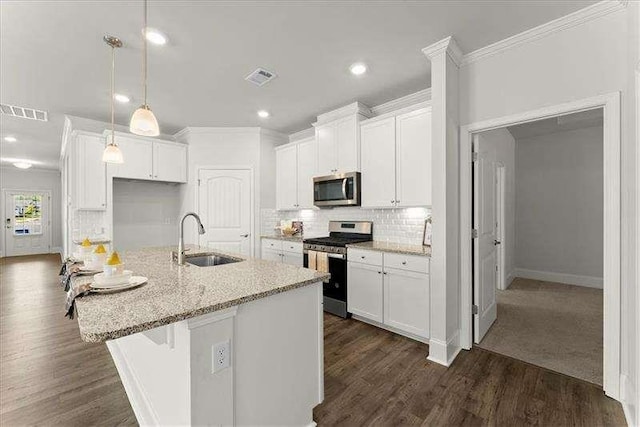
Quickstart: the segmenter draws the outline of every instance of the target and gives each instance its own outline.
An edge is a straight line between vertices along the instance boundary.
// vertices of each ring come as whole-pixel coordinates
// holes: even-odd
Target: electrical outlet
[[[212,373],[216,373],[229,367],[230,365],[230,344],[229,340],[220,342],[213,345],[212,350]]]

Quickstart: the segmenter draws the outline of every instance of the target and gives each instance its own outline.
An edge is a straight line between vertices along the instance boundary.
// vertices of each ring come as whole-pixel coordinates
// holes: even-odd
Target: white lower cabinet
[[[429,259],[425,257],[349,249],[348,256],[348,311],[357,316],[373,321],[394,331],[411,337],[425,340],[429,338],[429,304],[430,298]]]
[[[383,322],[383,283],[382,266],[375,266],[354,262],[348,262],[348,267],[347,272],[348,276],[347,297],[347,311],[353,314],[358,315],[379,322]]]
[[[293,242],[274,239],[262,239],[262,259],[265,260],[284,263],[301,267],[303,266],[303,246],[301,242]]]

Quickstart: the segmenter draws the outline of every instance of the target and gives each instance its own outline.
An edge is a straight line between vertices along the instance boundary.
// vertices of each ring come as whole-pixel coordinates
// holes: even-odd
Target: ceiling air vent
[[[38,110],[30,108],[9,105],[7,104],[0,104],[0,110],[3,115],[6,115],[21,118],[42,121],[48,121],[48,115],[46,111]]]
[[[262,86],[276,77],[275,73],[268,71],[262,68],[258,68],[244,79],[255,84],[258,86]]]

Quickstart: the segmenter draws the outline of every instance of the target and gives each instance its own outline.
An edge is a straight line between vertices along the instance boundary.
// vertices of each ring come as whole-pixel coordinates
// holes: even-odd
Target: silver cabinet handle
[[[395,201],[393,200],[391,200],[391,204],[395,204]]]
[[[402,265],[406,265],[407,263],[408,262],[404,261],[403,260]]]

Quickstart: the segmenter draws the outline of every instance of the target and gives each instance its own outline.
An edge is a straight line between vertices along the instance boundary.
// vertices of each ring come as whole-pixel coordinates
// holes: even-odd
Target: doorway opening
[[[50,208],[51,196],[49,191],[41,190],[4,190],[5,217],[4,238],[4,255],[8,257],[49,253],[51,249],[50,214]]]
[[[618,400],[620,395],[620,192],[620,93],[613,93],[472,124],[461,128],[461,164],[470,166],[460,168],[461,284],[461,346],[469,350],[475,341],[480,341],[491,327],[494,313],[500,318],[498,300],[502,281],[509,291],[517,291],[524,286],[523,299],[525,304],[536,300],[531,297],[536,291],[548,297],[537,312],[541,320],[546,320],[549,329],[556,329],[564,322],[548,313],[557,303],[559,312],[571,310],[596,322],[592,329],[601,330],[602,362],[601,383],[605,394]],[[518,232],[509,242],[509,190],[508,165],[502,161],[505,167],[504,191],[499,189],[499,168],[501,161],[488,155],[485,161],[473,161],[474,145],[482,133],[516,126],[545,119],[554,119],[556,124],[573,120],[575,112],[602,117],[602,129],[594,131],[602,136],[599,163],[602,172],[594,185],[584,181],[580,190],[560,192],[564,196],[544,212],[552,219],[563,204],[580,195],[598,199],[599,203],[587,209],[574,209],[568,226],[548,238],[547,244],[571,243],[586,236],[601,238],[601,244],[583,245],[578,249],[565,247],[563,255],[581,255],[580,250],[587,251],[599,246],[601,250],[598,260],[601,267],[601,280],[597,274],[598,262],[592,262],[596,272],[576,273],[560,270],[549,276],[525,264],[511,271],[505,266],[514,265],[516,258],[509,262],[510,254],[516,256],[519,250],[515,246]],[[535,203],[548,200],[558,187],[546,192],[535,187],[532,205],[519,205],[515,207],[515,214],[537,214]],[[538,178],[550,178],[554,175],[537,166],[555,164],[557,157],[544,158],[549,151],[542,150],[542,157],[526,156]],[[564,291],[571,289],[588,293],[601,293],[601,298],[594,301],[577,303],[583,296],[558,296],[552,288],[557,285]],[[569,149],[566,156],[574,165],[570,167],[556,167],[557,172],[566,173],[572,168],[591,167],[587,160]],[[578,232],[572,229],[580,219],[591,214],[600,214],[602,229],[592,226],[599,221],[591,220],[590,227],[580,227]],[[543,230],[543,221],[535,222],[519,236],[527,243]],[[498,212],[501,190],[504,202],[503,235]],[[531,323],[525,321],[516,335],[527,337]],[[574,365],[580,363],[580,358],[570,353],[568,361]],[[528,249],[524,254],[538,256],[538,261],[545,261],[534,249]],[[577,342],[581,339],[575,336],[564,340]],[[516,307],[516,314],[522,314],[526,309]],[[572,281],[580,281],[583,286],[569,285]],[[559,186],[570,184],[566,177]],[[474,177],[481,188],[474,188]],[[596,186],[602,189],[600,195],[594,190]],[[560,255],[550,261],[561,261]],[[535,281],[534,292],[529,281]],[[551,369],[563,371],[557,367],[547,366]],[[517,189],[513,183],[514,195]],[[478,203],[482,198],[484,205]]]

